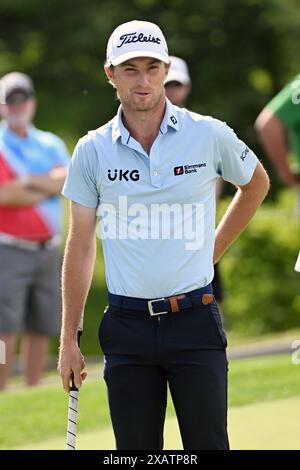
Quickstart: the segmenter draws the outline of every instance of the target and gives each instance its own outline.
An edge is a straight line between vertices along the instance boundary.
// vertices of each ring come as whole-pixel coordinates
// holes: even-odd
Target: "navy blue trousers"
[[[163,434],[167,399],[167,387],[169,387],[178,422],[184,450],[224,450],[229,449],[227,430],[227,383],[228,363],[226,355],[227,340],[223,329],[216,300],[207,305],[195,306],[178,312],[152,317],[148,313],[134,311],[108,306],[99,327],[99,342],[104,354],[104,371],[103,376],[107,386],[109,410],[116,442],[116,450],[162,450],[164,442]]]

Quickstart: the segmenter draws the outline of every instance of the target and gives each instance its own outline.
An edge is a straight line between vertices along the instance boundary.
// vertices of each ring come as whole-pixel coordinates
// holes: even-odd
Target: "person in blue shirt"
[[[108,42],[105,72],[121,103],[117,114],[111,121],[81,138],[75,148],[62,194],[71,200],[71,223],[66,247],[63,270],[63,319],[58,369],[65,389],[69,393],[72,374],[78,388],[86,377],[84,359],[77,344],[77,331],[90,286],[95,258],[97,219],[103,248],[108,296],[108,305],[99,326],[99,342],[104,354],[104,379],[107,386],[109,407],[117,449],[163,449],[163,435],[168,385],[174,403],[184,449],[228,449],[227,420],[227,343],[211,284],[214,273],[214,265],[249,222],[267,194],[269,187],[268,176],[255,155],[224,122],[173,106],[165,96],[164,83],[170,66],[167,43],[159,27],[151,22],[131,21],[116,28]],[[219,176],[237,187],[236,195],[215,232],[215,185]]]
[[[46,364],[50,335],[58,334],[60,327],[60,273],[61,257],[60,253],[61,209],[60,193],[66,176],[66,168],[69,162],[69,156],[63,141],[52,133],[39,130],[32,123],[36,108],[36,100],[32,80],[26,75],[19,72],[11,72],[2,77],[0,81],[1,109],[2,121],[0,125],[0,257],[1,261],[0,276],[0,339],[6,346],[6,363],[0,366],[0,390],[5,387],[13,362],[18,334],[22,333],[21,351],[26,385],[37,385]]]

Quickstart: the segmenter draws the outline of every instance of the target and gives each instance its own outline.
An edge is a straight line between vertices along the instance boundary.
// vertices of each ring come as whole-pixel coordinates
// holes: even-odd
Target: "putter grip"
[[[66,450],[75,450],[76,440],[76,430],[77,420],[78,398],[78,391],[74,390],[70,390],[69,398],[68,415],[67,437],[66,442]]]
[[[67,433],[66,444],[66,450],[75,450],[76,446],[76,431],[77,421],[78,401],[78,397],[79,393],[77,388],[75,385],[73,375],[72,377],[72,384],[70,390],[69,396],[68,415]],[[80,341],[82,333],[82,329],[80,328],[77,334],[77,339],[78,345],[80,348]]]
[[[74,377],[72,373],[72,383],[70,388],[70,392],[73,391],[77,391],[78,393],[78,388],[76,387],[74,381]],[[80,343],[82,332],[82,331],[83,330],[79,329],[77,335],[77,339],[78,347],[80,347]]]

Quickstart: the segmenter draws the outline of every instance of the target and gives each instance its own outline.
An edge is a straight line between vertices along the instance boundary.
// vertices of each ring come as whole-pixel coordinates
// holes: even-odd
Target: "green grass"
[[[240,407],[233,407],[229,409],[228,424],[229,437],[231,449],[269,450],[273,449],[296,450],[300,450],[300,443],[299,439],[300,431],[300,421],[299,417],[300,403],[300,397],[291,397],[291,398],[280,400],[274,400],[270,402],[261,402]],[[106,450],[115,449],[115,442],[111,425],[110,427],[101,430],[97,429],[93,431],[83,432],[79,431],[77,438],[77,450],[89,449],[94,450],[104,449]],[[175,417],[170,417],[166,420],[164,432],[164,449],[181,450],[182,445],[177,421]],[[50,439],[46,439],[36,444],[30,444],[20,447],[24,449],[46,449],[50,450],[55,449],[64,449],[65,442],[64,435]]]
[[[67,397],[64,391],[56,385],[51,386],[44,386],[34,389],[27,389],[6,392],[0,395],[0,448],[5,449],[19,446],[57,436],[64,436],[66,428],[67,406]],[[264,402],[298,395],[300,390],[300,368],[292,364],[289,355],[232,361],[230,365],[229,396],[229,403],[231,407],[260,402]],[[82,386],[80,394],[80,415],[79,428],[81,434],[96,429],[104,429],[110,426],[106,393],[106,387],[103,379],[92,379]],[[168,418],[174,416],[174,408],[169,398],[167,413]]]
[[[300,366],[292,364],[290,355],[277,355],[273,356],[268,356],[257,358],[234,361],[230,362],[229,385],[229,406],[238,406],[261,401],[266,401],[290,397],[300,394]]]

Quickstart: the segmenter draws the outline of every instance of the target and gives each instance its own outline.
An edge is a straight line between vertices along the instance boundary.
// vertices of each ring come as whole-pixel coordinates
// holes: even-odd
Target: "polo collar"
[[[1,125],[3,132],[3,137],[8,139],[8,141],[13,142],[18,144],[34,137],[36,130],[35,126],[33,124],[29,124],[28,129],[27,135],[24,139],[20,137],[10,129],[5,121],[1,121]]]
[[[114,144],[120,137],[122,144],[128,144],[130,137],[130,133],[123,123],[122,116],[122,106],[120,105],[118,109],[117,115],[112,119],[112,140]],[[166,98],[166,104],[165,113],[162,121],[160,127],[160,131],[163,135],[168,131],[168,127],[170,127],[177,131],[179,130],[179,126],[178,113],[175,106]]]

